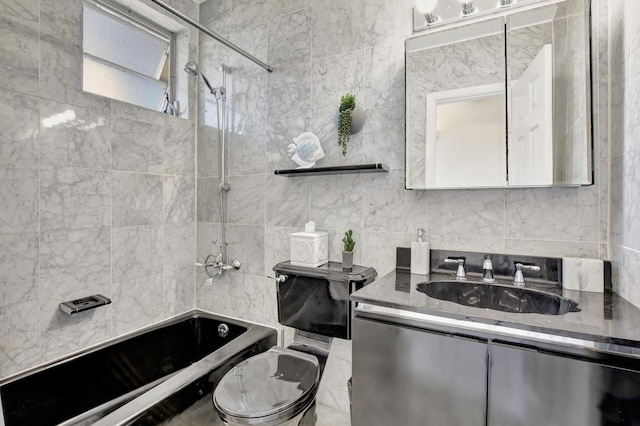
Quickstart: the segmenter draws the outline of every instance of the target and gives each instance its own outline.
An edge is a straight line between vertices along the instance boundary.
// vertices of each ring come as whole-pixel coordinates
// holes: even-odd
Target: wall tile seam
[[[559,243],[592,244],[600,244],[603,242],[599,240],[563,240],[559,239],[533,238],[523,238],[505,237],[504,240],[506,242],[511,242],[520,241],[527,242],[550,243]],[[460,236],[458,235],[444,235],[447,236]],[[490,238],[501,238],[499,237],[487,237]]]
[[[265,170],[264,172],[260,172],[243,174],[231,174],[227,175],[227,179],[238,178],[249,178],[253,177],[254,178],[263,176],[267,176],[273,174],[273,171],[267,171],[265,165]],[[215,178],[219,178],[219,176],[215,176],[211,177],[207,177],[208,179]]]
[[[28,231],[8,232],[0,232],[0,236],[11,236],[24,235],[33,234],[35,237],[36,233],[37,235],[41,234],[39,229],[35,229],[33,230]]]
[[[57,42],[64,46],[68,47],[72,47],[81,51],[82,51],[82,39],[78,40],[68,40],[60,37],[54,34],[49,33],[42,30],[42,23],[37,31],[38,35],[38,39],[41,41],[50,42]]]
[[[162,184],[162,220],[163,224],[161,232],[162,247],[161,252],[162,265],[160,273],[162,282],[161,287],[161,314],[165,319],[169,312],[167,312],[169,303],[168,298],[167,280],[165,278],[165,273],[169,271],[165,264],[165,251],[167,246],[166,227],[167,222],[173,223],[167,220],[167,212],[168,206],[166,202],[168,198],[170,201],[171,197],[165,196],[165,190],[168,186],[166,177],[164,177]],[[166,156],[165,154],[164,143],[163,145],[163,163],[164,165]]]
[[[119,170],[114,170],[110,168],[98,167],[91,167],[71,165],[65,165],[42,162],[44,160],[40,160],[39,166],[33,166],[32,168],[35,169],[38,167],[41,172],[44,168],[45,169],[51,168],[59,170],[68,169],[80,171],[103,172],[108,173],[112,171],[117,171]],[[41,155],[41,153],[38,154]]]
[[[310,3],[309,6],[297,8],[298,9],[293,10],[270,17],[267,20],[267,25],[269,26],[274,20],[288,16],[293,14],[298,13],[307,9],[312,10],[312,6]]]
[[[109,223],[109,270],[110,274],[109,287],[109,295],[106,297],[112,297],[115,293],[114,278],[114,265],[115,261],[114,256],[114,230],[113,213],[114,209],[113,202],[113,172],[111,168],[113,154],[113,150],[111,141],[111,137],[109,137],[108,151],[109,159],[109,210],[110,214]],[[116,335],[116,320],[113,307],[110,306],[108,312],[108,336],[115,337]],[[113,103],[109,101],[108,108],[108,114],[110,121],[113,117]]]
[[[611,157],[612,161],[615,160],[620,160],[620,157],[625,157],[629,155],[634,154],[640,153],[640,146],[636,146],[638,147],[632,147],[628,148],[621,152],[615,154]],[[626,133],[625,136],[627,136]]]
[[[135,171],[131,171],[114,169],[103,169],[109,171],[113,174],[117,174],[119,173],[123,174],[138,175],[150,176],[161,177],[166,177],[164,176],[171,177],[171,176],[178,177],[190,177],[190,175],[169,175],[161,173],[155,173]],[[97,170],[104,170],[102,169],[94,169]]]
[[[43,330],[44,324],[42,307],[45,301],[42,289],[42,243],[43,245],[42,236],[41,200],[42,194],[42,159],[41,136],[41,127],[40,123],[42,119],[41,108],[41,100],[38,105],[38,117],[39,121],[38,134],[38,161],[37,165],[38,169],[38,187],[37,212],[38,250],[37,259],[36,278],[38,301],[38,335],[37,339],[38,343],[38,359],[41,364],[45,361],[46,355],[44,348],[44,343]],[[40,44],[39,42],[38,51],[39,62],[38,67],[38,74],[40,74],[41,61]],[[110,278],[109,289],[111,290],[112,267],[110,265]],[[109,322],[109,328],[108,333],[111,335],[112,330]],[[111,224],[112,216],[110,212],[109,217],[109,224]],[[108,177],[110,189],[111,187],[111,176]],[[109,207],[111,207],[111,197],[109,197]],[[109,251],[111,256],[112,246],[110,245]],[[40,87],[40,76],[37,83]],[[109,241],[111,245],[111,235],[109,235]],[[38,89],[38,94],[40,93],[40,89]],[[109,151],[111,148],[109,143]]]
[[[635,253],[639,255],[640,255],[640,249],[635,249],[624,245],[616,244],[612,244],[613,246],[614,247],[619,250],[623,250]]]
[[[30,98],[31,101],[38,102],[34,109],[38,111],[38,116],[40,115],[41,101],[50,102],[56,102],[49,99],[43,97],[38,94],[34,94],[26,92],[23,92],[14,88],[0,88],[0,96],[10,96],[13,98],[17,96],[21,97]],[[5,68],[4,64],[0,64],[0,69]],[[38,123],[40,123],[40,118],[38,118]],[[40,129],[37,130],[40,131]]]
[[[174,125],[167,125],[170,123],[158,123],[156,120],[160,117],[164,122],[164,116],[162,115],[149,120],[145,120],[144,117],[131,117],[127,115],[122,116],[117,112],[111,112],[108,114],[113,115],[110,127],[113,129],[117,126],[126,123],[141,124],[153,127],[154,129],[161,130],[174,130],[179,131],[184,130],[182,126],[191,120],[178,118],[167,114],[167,118],[171,117],[172,119],[181,120]],[[131,108],[142,111],[143,113],[147,112],[151,114],[155,113],[164,114],[163,112],[145,108],[132,104],[126,104]],[[94,96],[98,99],[103,99],[107,101],[111,104],[113,102],[125,102],[102,97],[98,95],[95,95],[89,92],[82,92],[87,94],[87,96]]]
[[[394,103],[378,105],[370,107],[363,107],[365,110],[365,114],[366,112],[371,110],[371,111],[387,109],[399,107],[404,107],[406,103],[396,102],[398,103]],[[366,83],[365,85],[365,104],[366,102]],[[364,125],[366,129],[367,121],[365,118],[365,122]],[[366,79],[366,69],[365,71],[365,81]],[[326,114],[324,115],[328,115],[330,114]],[[404,119],[404,115],[403,113],[403,117]]]
[[[324,61],[342,56],[351,55],[355,55],[361,52],[363,56],[362,60],[362,64],[364,67],[364,62],[366,53],[364,48],[358,48],[352,50],[324,56],[318,57],[311,56],[311,61],[312,67],[314,62]],[[313,55],[313,48],[312,53]]]
[[[113,231],[123,231],[132,230],[136,228],[145,228],[158,227],[162,226],[164,230],[164,225],[171,225],[174,223],[168,222],[155,222],[153,223],[148,223],[128,225],[115,225],[102,227],[102,228],[112,230],[111,234],[113,235]],[[162,239],[164,242],[164,233]],[[97,229],[95,228],[89,228],[92,229]],[[187,224],[186,222],[182,224]],[[182,222],[178,222],[179,224]]]
[[[166,178],[173,178],[180,179],[193,180],[195,185],[196,178],[192,175],[188,174],[189,175],[173,174],[163,174],[159,176],[162,176]]]

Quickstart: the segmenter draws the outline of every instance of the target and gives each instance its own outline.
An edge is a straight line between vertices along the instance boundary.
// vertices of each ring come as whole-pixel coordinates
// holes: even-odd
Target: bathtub
[[[32,424],[45,425],[81,425],[154,424],[165,423],[211,393],[221,378],[232,366],[249,357],[266,350],[276,344],[276,330],[198,310],[194,310],[47,365],[35,368],[0,382],[0,395],[5,426]]]

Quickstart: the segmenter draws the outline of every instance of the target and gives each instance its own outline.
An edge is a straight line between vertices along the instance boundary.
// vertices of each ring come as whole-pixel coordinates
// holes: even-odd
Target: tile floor
[[[215,413],[212,405],[210,397],[204,397],[199,401],[184,412],[164,424],[167,426],[202,426],[206,425],[223,426],[223,424]],[[350,414],[325,405],[317,404],[316,409],[317,421],[315,426],[351,426]]]

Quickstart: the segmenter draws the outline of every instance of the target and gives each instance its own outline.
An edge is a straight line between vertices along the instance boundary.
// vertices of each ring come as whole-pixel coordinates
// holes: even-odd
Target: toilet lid
[[[242,362],[231,369],[223,378],[215,389],[213,399],[218,409],[227,414],[236,417],[263,417],[268,416],[291,407],[299,401],[313,396],[318,383],[319,375],[319,365],[317,359],[313,356],[286,348],[274,347],[267,351]]]

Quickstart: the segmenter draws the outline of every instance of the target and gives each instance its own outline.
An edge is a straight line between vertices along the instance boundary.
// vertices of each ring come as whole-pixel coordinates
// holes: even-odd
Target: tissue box
[[[573,258],[565,257],[562,262],[563,286],[565,289],[574,290],[596,292],[604,292],[604,263],[601,259],[578,258]]]
[[[316,267],[326,264],[328,261],[328,236],[327,232],[297,232],[290,235],[290,263],[295,266]]]

